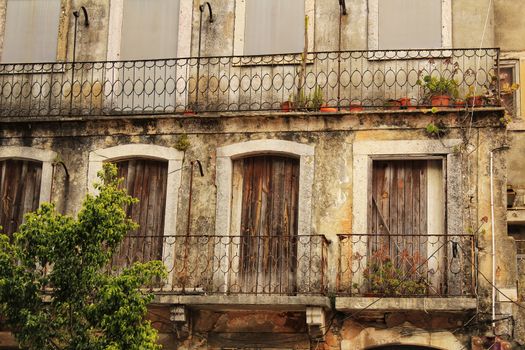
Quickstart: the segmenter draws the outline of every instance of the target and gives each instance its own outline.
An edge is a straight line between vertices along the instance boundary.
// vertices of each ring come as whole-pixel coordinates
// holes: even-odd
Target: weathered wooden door
[[[139,224],[139,228],[129,234],[123,241],[118,253],[114,255],[113,264],[119,266],[127,266],[136,261],[162,260],[162,251],[167,181],[167,162],[148,159],[131,159],[117,162],[118,176],[125,179],[123,185],[131,196],[137,198],[139,202],[127,207],[127,215]]]
[[[0,226],[3,227],[2,232],[10,236],[15,232],[23,221],[23,215],[28,212],[36,210],[39,204],[42,168],[42,163],[35,161],[12,159],[0,161]]]
[[[373,160],[372,171],[373,175],[369,200],[369,210],[368,225],[369,229],[368,250],[369,266],[374,263],[380,264],[390,260],[393,264],[395,271],[387,270],[397,277],[407,276],[407,279],[423,281],[421,285],[428,280],[426,260],[440,239],[437,235],[443,232],[429,232],[429,219],[431,227],[442,227],[442,223],[438,225],[435,221],[442,220],[440,205],[434,205],[442,200],[442,179],[434,180],[436,176],[434,169],[438,169],[438,176],[441,176],[441,160],[419,160]],[[430,193],[437,194],[429,198]],[[433,214],[430,209],[439,212]],[[437,202],[429,205],[429,201]]]
[[[252,293],[285,294],[294,293],[296,289],[297,243],[296,239],[297,231],[298,190],[299,182],[299,160],[291,158],[275,156],[259,156],[236,160],[242,171],[242,199],[241,222],[240,273],[243,292]]]

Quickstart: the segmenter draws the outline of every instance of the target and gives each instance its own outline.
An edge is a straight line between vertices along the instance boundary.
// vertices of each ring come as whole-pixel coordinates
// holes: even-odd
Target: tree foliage
[[[100,349],[113,350],[152,350],[161,348],[156,344],[157,332],[145,318],[148,304],[153,296],[140,288],[166,276],[165,268],[160,261],[137,263],[117,274],[107,270],[112,254],[129,231],[136,228],[136,224],[126,217],[124,208],[136,201],[120,188],[115,165],[107,164],[99,174],[101,183],[95,185],[99,194],[87,196],[76,218],[59,214],[52,204],[43,204],[36,212],[26,215],[25,221],[11,239],[5,235],[0,235],[0,314],[17,339],[21,347],[31,350],[96,350]]]

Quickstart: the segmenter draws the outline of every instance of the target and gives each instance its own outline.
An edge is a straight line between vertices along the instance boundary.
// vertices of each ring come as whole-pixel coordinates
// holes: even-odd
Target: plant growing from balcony
[[[295,95],[290,96],[289,101],[291,105],[294,109],[298,110],[309,111],[318,111],[322,107],[324,103],[324,99],[322,89],[316,85],[312,93],[307,95],[306,95],[302,89]]]
[[[12,239],[5,235],[0,235],[0,312],[6,325],[12,330],[21,348],[30,350],[131,349],[160,350],[157,344],[157,332],[145,318],[148,303],[152,301],[152,295],[140,288],[151,285],[167,274],[160,260],[134,264],[118,274],[107,267],[114,252],[129,231],[136,228],[136,224],[126,217],[124,207],[136,201],[120,188],[115,165],[105,164],[99,175],[101,183],[95,186],[99,193],[95,196],[87,196],[76,218],[58,213],[52,204],[44,204],[35,212],[26,215],[24,222]]]
[[[417,84],[421,86],[423,89],[428,100],[430,100],[433,106],[449,106],[451,97],[456,98],[458,95],[458,83],[452,78],[447,78],[443,76],[438,77],[427,75],[423,77],[423,80],[418,80]]]
[[[427,294],[429,282],[426,276],[421,273],[423,269],[424,261],[419,253],[412,254],[406,250],[401,251],[396,259],[392,258],[386,249],[378,249],[369,259],[367,266],[363,272],[365,290],[369,293],[375,295],[394,296],[423,295]]]

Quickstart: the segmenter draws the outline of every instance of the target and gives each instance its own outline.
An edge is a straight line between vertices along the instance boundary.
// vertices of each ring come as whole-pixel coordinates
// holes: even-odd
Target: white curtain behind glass
[[[175,58],[177,55],[177,45],[179,14],[179,0],[124,0],[124,6],[122,32],[121,47],[121,59],[125,60],[142,59],[169,58]]]
[[[304,18],[305,14],[304,0],[246,0],[245,37],[244,55],[273,54],[297,52],[302,52],[304,45]]]
[[[8,0],[7,3],[5,31],[2,58],[2,62],[19,62],[23,63],[32,62],[52,62],[56,60],[58,32],[60,9],[60,0]]]

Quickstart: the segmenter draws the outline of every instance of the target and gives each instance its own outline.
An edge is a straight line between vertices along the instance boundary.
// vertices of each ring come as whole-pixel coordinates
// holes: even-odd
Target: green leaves
[[[429,95],[449,95],[454,97],[458,97],[458,83],[453,79],[448,79],[442,76],[438,77],[427,75],[423,79],[423,81],[419,80],[417,82],[418,85],[422,86]]]
[[[107,268],[113,253],[128,232],[136,228],[136,224],[126,217],[124,207],[137,201],[120,188],[116,166],[107,163],[98,176],[102,181],[96,186],[98,196],[88,195],[76,219],[56,212],[54,205],[45,203],[35,212],[26,215],[25,222],[11,240],[5,235],[0,235],[0,311],[21,345],[29,350],[138,349],[154,350],[160,348],[156,343],[156,332],[149,322],[144,320],[152,296],[141,289],[145,286],[157,283],[167,275],[162,263],[158,261],[134,264],[119,275],[111,275]]]

